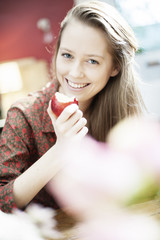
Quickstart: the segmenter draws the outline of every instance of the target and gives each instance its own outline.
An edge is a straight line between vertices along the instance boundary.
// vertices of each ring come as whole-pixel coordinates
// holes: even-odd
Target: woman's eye
[[[67,53],[62,53],[62,56],[68,59],[71,59],[72,58],[71,54]]]
[[[92,64],[99,64],[98,61],[94,60],[95,59],[90,59],[88,62]]]

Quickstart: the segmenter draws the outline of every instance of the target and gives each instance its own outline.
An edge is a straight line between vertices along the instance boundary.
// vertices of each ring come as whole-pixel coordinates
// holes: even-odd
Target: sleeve
[[[26,119],[22,111],[16,108],[11,108],[8,113],[5,125],[2,132],[0,136],[0,209],[5,212],[11,212],[16,206],[13,195],[13,184],[15,179],[29,167],[30,161],[30,149],[32,144],[31,141],[32,132],[31,128]]]

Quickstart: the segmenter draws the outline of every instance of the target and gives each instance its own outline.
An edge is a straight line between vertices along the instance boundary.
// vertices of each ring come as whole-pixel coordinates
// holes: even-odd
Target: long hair
[[[99,141],[105,141],[108,131],[117,123],[124,118],[133,115],[140,115],[145,107],[137,85],[139,78],[135,70],[134,57],[138,47],[136,39],[133,31],[131,28],[114,7],[106,3],[98,1],[90,1],[81,3],[73,7],[68,13],[62,22],[58,40],[57,43],[54,56],[54,67],[61,41],[61,37],[66,26],[72,19],[76,19],[90,26],[101,29],[105,34],[110,53],[113,59],[113,64],[118,67],[119,73],[115,77],[111,77],[104,88],[94,97],[94,98],[86,113],[89,131],[90,135]]]

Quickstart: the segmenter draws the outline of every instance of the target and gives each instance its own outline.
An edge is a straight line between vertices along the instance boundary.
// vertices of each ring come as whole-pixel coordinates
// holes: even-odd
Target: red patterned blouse
[[[14,202],[13,195],[13,185],[15,178],[25,171],[28,168],[46,152],[55,142],[56,138],[52,124],[47,111],[49,101],[56,90],[53,82],[50,82],[45,88],[40,91],[30,94],[25,98],[18,101],[12,105],[8,112],[6,122],[0,137],[0,209],[5,212],[11,212],[16,206]],[[39,203],[49,207],[58,208],[56,203],[44,187],[35,197],[32,201],[33,202]]]

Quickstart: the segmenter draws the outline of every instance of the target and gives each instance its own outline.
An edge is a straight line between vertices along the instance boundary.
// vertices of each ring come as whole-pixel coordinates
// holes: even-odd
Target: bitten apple
[[[74,97],[69,97],[61,93],[57,92],[53,95],[53,96],[51,100],[51,108],[53,112],[56,116],[57,117],[59,116],[64,109],[66,107],[71,104],[73,104],[73,103],[78,105],[78,100]]]

